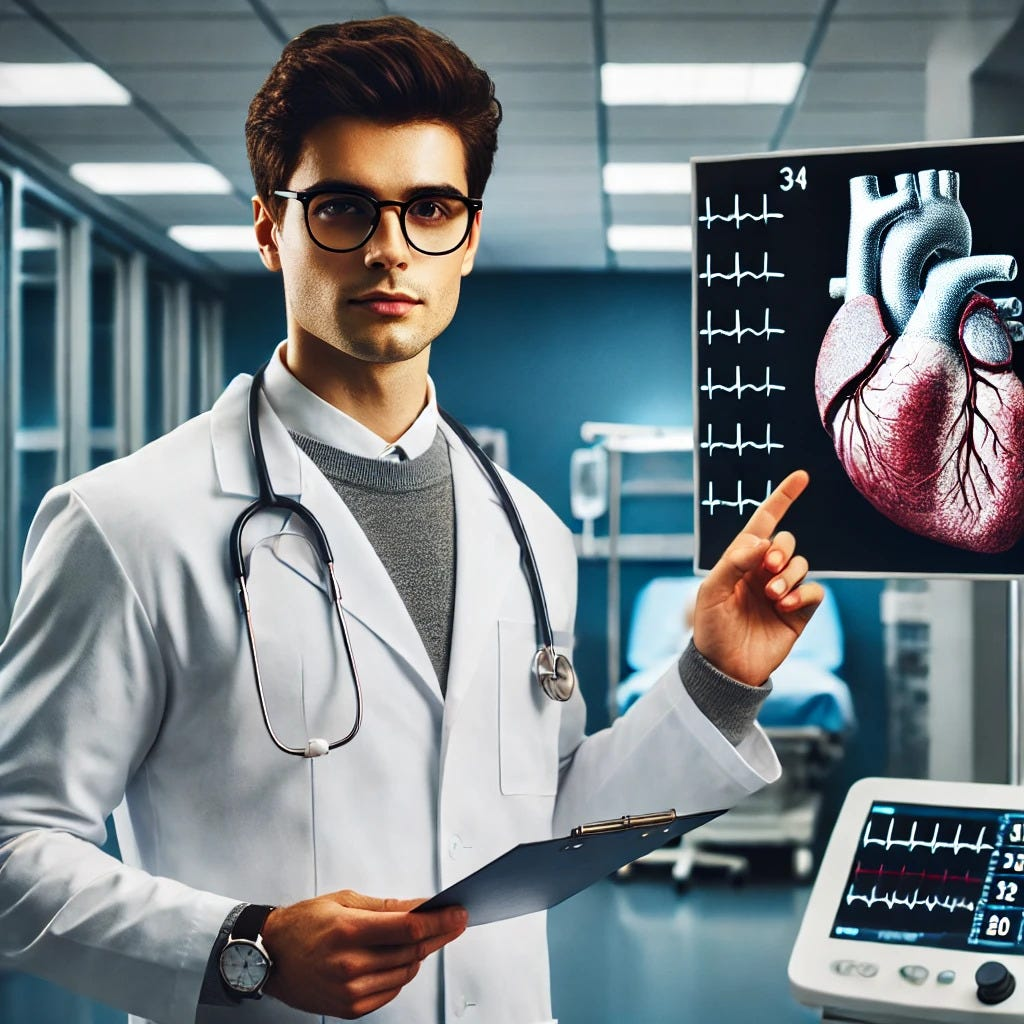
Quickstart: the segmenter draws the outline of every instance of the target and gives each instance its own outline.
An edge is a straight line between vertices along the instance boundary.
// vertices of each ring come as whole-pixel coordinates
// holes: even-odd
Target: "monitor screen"
[[[831,932],[833,938],[1024,955],[1024,811],[873,802],[861,832]]]

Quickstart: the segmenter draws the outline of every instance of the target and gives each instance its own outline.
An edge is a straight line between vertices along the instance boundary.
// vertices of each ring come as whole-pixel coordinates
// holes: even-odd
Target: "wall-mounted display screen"
[[[786,519],[816,574],[1018,576],[1024,573],[1024,284],[1019,273],[1024,207],[1014,201],[1024,163],[1024,141],[980,140],[967,143],[698,160],[694,162],[693,258],[697,567],[709,570],[761,499],[794,468],[808,469],[812,485]]]
[[[873,802],[865,821],[830,933],[832,938],[1024,955],[1024,811]]]

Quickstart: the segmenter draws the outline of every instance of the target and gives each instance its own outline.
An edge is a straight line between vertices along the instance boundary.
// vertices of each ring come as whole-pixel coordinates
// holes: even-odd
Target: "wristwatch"
[[[222,980],[230,993],[240,998],[261,999],[263,987],[269,978],[272,961],[263,943],[260,932],[268,915],[276,907],[263,905],[249,904],[242,910],[235,921],[226,944],[220,953],[219,968]]]

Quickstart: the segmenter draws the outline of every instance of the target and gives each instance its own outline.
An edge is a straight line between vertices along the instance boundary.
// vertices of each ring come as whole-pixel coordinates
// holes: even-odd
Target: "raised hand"
[[[820,584],[803,582],[809,567],[805,557],[795,554],[796,542],[791,532],[775,532],[779,522],[810,481],[807,472],[799,470],[789,475],[755,511],[740,534],[733,540],[699,588],[694,615],[693,641],[699,652],[720,671],[745,684],[760,686],[785,658],[825,594]]]

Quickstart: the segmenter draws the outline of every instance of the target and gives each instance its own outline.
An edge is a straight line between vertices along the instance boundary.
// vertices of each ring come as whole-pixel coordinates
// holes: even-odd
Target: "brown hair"
[[[334,116],[353,116],[385,124],[431,121],[447,124],[461,137],[465,151],[469,196],[480,198],[492,169],[501,114],[491,78],[447,38],[405,18],[396,16],[311,27],[289,42],[250,105],[245,128],[249,160],[257,193],[276,218],[284,201],[272,195],[274,189],[283,187],[298,162],[304,137],[320,122]]]

